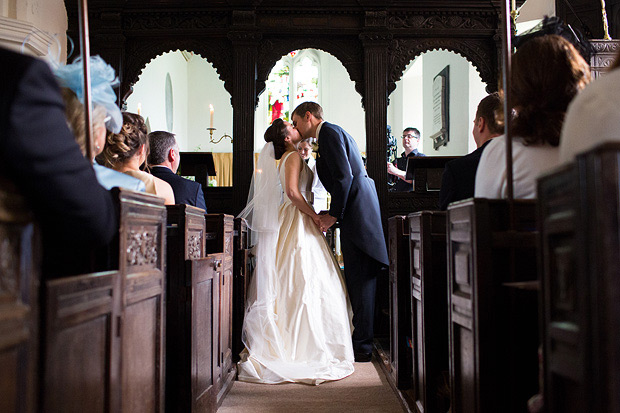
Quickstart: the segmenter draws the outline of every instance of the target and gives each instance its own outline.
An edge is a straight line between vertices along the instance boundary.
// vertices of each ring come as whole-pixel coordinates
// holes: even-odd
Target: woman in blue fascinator
[[[93,156],[99,155],[104,149],[107,131],[118,133],[121,129],[123,120],[121,112],[116,103],[116,95],[112,89],[119,83],[115,75],[114,69],[98,56],[94,56],[90,58],[91,82],[91,94],[93,105],[92,123],[93,139],[91,146],[93,150]],[[81,59],[77,59],[71,64],[59,67],[54,70],[56,78],[62,89],[62,95],[65,105],[65,116],[69,127],[74,135],[82,152],[86,157],[86,134],[84,110],[83,76]],[[106,188],[121,187],[137,191],[145,191],[145,184],[138,179],[92,162],[99,183]]]

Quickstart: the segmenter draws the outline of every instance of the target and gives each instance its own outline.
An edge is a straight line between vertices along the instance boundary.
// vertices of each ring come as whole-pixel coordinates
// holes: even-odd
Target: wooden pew
[[[232,360],[233,328],[232,322],[233,302],[233,236],[234,228],[232,216],[223,214],[205,214],[205,249],[207,254],[221,263],[221,274],[217,288],[218,296],[218,317],[214,328],[219,338],[215,344],[217,348],[217,359],[215,375],[218,390],[217,399],[217,405],[220,405],[233,384],[236,373],[236,366]]]
[[[410,312],[411,316],[410,334],[412,343],[411,349],[413,370],[412,398],[416,411],[429,413],[449,411],[449,401],[448,373],[449,367],[447,280],[446,249],[446,213],[438,211],[423,211],[408,215],[409,226],[410,278],[411,308]]]
[[[538,188],[540,204],[539,212],[542,252],[541,269],[542,277],[544,390],[546,412],[620,412],[620,294],[620,262],[618,255],[620,245],[619,208],[620,144],[607,143],[577,157],[576,162],[540,179]]]
[[[234,266],[233,275],[234,280],[233,287],[233,338],[232,355],[234,363],[239,361],[239,355],[244,347],[241,338],[245,308],[252,267],[249,240],[249,233],[246,220],[242,218],[234,218],[233,264]]]
[[[217,315],[217,275],[213,270],[213,260],[205,260],[205,231],[204,210],[186,205],[167,206],[168,218],[167,247],[167,293],[166,318],[168,327],[166,333],[166,412],[215,411],[216,407],[217,387],[215,382],[214,365],[217,357],[214,353],[215,332],[214,325]]]
[[[107,262],[116,262],[118,268],[108,271],[50,280],[45,283],[43,307],[42,381],[41,410],[50,412],[119,411],[146,412],[163,411],[164,403],[163,349],[165,324],[163,319],[165,211],[163,199],[151,195],[124,190],[114,189],[120,213],[119,235],[109,250],[115,252],[115,258]]]
[[[503,200],[473,199],[451,204],[448,209],[448,285],[451,412],[524,412],[527,400],[538,391],[537,356],[538,338],[535,201],[515,201],[515,231],[508,230],[508,203]]]
[[[40,257],[39,242],[35,225],[30,215],[21,210],[22,214],[9,216],[0,212],[0,412],[37,412],[37,377],[39,324],[38,319],[38,288],[40,280]],[[5,205],[0,205],[1,210]]]
[[[389,297],[390,337],[389,370],[391,378],[397,388],[402,390],[410,388],[412,371],[411,352],[408,344],[411,339],[411,293],[409,285],[409,272],[410,268],[409,251],[409,224],[406,216],[393,216],[388,219],[389,249]]]

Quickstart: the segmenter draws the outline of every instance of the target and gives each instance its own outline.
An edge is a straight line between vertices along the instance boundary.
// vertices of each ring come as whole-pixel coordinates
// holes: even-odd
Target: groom
[[[344,262],[344,270],[347,287],[353,311],[353,346],[356,362],[370,362],[373,345],[373,322],[376,286],[376,277],[382,265],[388,265],[388,257],[381,220],[379,204],[374,181],[368,177],[358,148],[353,138],[339,126],[323,121],[323,112],[321,106],[314,102],[303,102],[292,113],[292,123],[304,138],[317,137],[319,146],[316,167],[320,180],[331,195],[329,214],[321,215],[320,222],[321,230],[326,230],[339,220],[341,230],[341,244]]]

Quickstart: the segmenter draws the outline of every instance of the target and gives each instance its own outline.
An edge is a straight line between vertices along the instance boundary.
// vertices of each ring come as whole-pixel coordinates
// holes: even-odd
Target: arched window
[[[296,106],[305,101],[314,101],[320,103],[319,83],[320,61],[316,52],[312,50],[302,50],[300,51],[292,51],[277,62],[268,77],[266,88],[268,100],[266,119],[268,124],[279,117],[290,122],[290,114]]]

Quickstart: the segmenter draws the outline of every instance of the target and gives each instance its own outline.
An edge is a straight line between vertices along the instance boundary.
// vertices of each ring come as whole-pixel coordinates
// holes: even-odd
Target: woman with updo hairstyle
[[[536,188],[536,180],[539,175],[559,165],[559,147],[561,130],[569,103],[590,81],[590,73],[589,66],[571,43],[558,35],[544,35],[527,41],[517,50],[512,59],[511,85],[509,106],[512,110],[514,116],[511,124],[514,191],[514,199],[533,199],[537,197]],[[503,198],[507,197],[505,135],[492,139],[484,150],[476,174],[475,197],[488,198]]]
[[[283,119],[278,118],[268,127],[264,134],[264,138],[267,143],[273,142],[275,154],[275,159],[277,160],[281,159],[282,155],[287,151],[287,147],[285,141],[286,137],[291,133],[294,133],[292,127],[289,123],[282,120]]]
[[[108,134],[105,147],[101,155],[97,158],[100,162],[103,161],[105,165],[117,171],[122,172],[143,181],[146,187],[146,192],[154,194],[164,198],[167,205],[173,205],[175,202],[173,191],[170,185],[166,182],[140,169],[148,155],[148,143],[146,126],[142,117],[133,113],[123,112],[123,124],[121,130],[118,134],[112,133]]]

